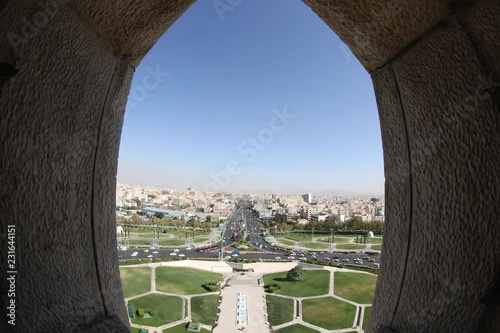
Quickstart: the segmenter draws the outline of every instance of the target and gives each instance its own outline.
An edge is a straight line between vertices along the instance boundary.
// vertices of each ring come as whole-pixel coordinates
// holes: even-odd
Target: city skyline
[[[299,1],[245,2],[231,11],[221,12],[215,9],[212,2],[202,0],[195,3],[158,42],[138,67],[131,87],[123,129],[119,160],[118,181],[176,188],[194,187],[203,190],[230,192],[260,192],[293,193],[310,192],[355,195],[365,194],[384,195],[383,161],[379,120],[370,76],[341,41],[309,8]]]

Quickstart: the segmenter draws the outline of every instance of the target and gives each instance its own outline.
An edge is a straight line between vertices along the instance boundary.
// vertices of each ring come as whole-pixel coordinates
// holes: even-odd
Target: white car
[[[193,247],[187,247],[186,250],[188,250],[188,251],[193,249],[191,248]]]
[[[172,251],[176,252],[179,252],[179,249],[175,249]]]
[[[150,258],[153,258],[153,255],[149,255],[146,257]]]
[[[277,256],[273,258],[276,260],[281,260],[281,257]]]
[[[223,257],[226,259],[231,259],[231,256],[228,255],[228,256]]]
[[[232,257],[238,257],[238,254],[232,254]]]
[[[156,251],[151,252],[154,254],[158,254],[160,252]]]
[[[177,256],[181,257],[185,257],[185,254],[180,254]]]
[[[138,255],[134,253],[131,254],[132,257],[136,257]]]
[[[168,255],[172,256],[177,256],[177,253],[173,252]]]

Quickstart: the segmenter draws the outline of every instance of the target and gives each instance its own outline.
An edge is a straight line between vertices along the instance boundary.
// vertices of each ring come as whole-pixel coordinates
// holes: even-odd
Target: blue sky
[[[177,188],[191,187],[210,190],[279,193],[321,192],[326,191],[383,194],[384,174],[379,119],[371,80],[368,74],[335,34],[308,7],[298,0],[250,0],[235,1],[223,12],[215,9],[213,0],[198,0],[162,37],[137,68],[132,84],[122,135],[119,160],[118,181]]]

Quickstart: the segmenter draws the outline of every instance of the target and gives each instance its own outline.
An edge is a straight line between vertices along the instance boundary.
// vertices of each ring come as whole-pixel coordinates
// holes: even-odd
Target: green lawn
[[[128,245],[133,246],[145,246],[149,247],[153,244],[151,244],[151,238],[150,240],[132,239],[133,240],[128,240],[123,243],[127,244],[128,242]]]
[[[156,270],[156,289],[159,291],[185,295],[190,294],[196,294],[207,293],[208,291],[203,288],[202,285],[208,282],[214,282],[222,279],[222,274],[209,272],[191,268],[167,267],[158,267]]]
[[[142,329],[137,328],[131,328],[131,333],[137,333]]]
[[[312,241],[313,236],[312,235],[310,232],[308,233],[292,233],[284,234],[284,237],[291,240],[302,241]]]
[[[366,307],[364,311],[363,322],[363,327],[362,325],[363,330],[365,330],[368,324],[368,322],[370,315],[371,311],[371,307]]]
[[[124,298],[127,298],[136,295],[144,293],[150,291],[151,285],[151,268],[120,268],[120,275],[122,283]]]
[[[275,296],[267,295],[266,297],[268,316],[269,322],[274,326],[280,325],[293,320],[293,316],[294,306],[295,303],[293,299],[284,298]]]
[[[334,243],[348,243],[350,240],[350,238],[336,237],[334,237]],[[318,238],[317,241],[328,243],[329,242],[329,238]]]
[[[372,304],[377,278],[378,277],[372,275],[361,273],[356,273],[338,272],[334,274],[334,293],[339,296],[362,304]]]
[[[171,247],[179,246],[187,244],[186,243],[185,239],[176,239],[172,240],[159,240],[158,243],[161,246],[173,246]]]
[[[351,328],[353,324],[356,312],[356,308],[355,306],[330,297],[323,298],[303,300],[302,304],[303,314],[303,320],[314,325],[331,330],[336,329]]]
[[[191,300],[192,321],[199,322],[208,325],[213,325],[217,317],[218,295],[207,295],[209,296],[193,297]]]
[[[304,280],[299,282],[290,281],[286,279],[287,272],[283,272],[264,275],[264,283],[269,284],[276,283],[281,286],[281,290],[277,292],[279,294],[298,297],[314,296],[327,294],[329,290],[329,279],[330,275],[329,271],[323,270],[304,270]]]
[[[286,240],[288,239],[278,238],[277,240],[279,243],[291,246],[294,246],[295,244],[295,242],[294,241]]]
[[[300,243],[300,246],[303,247],[315,249],[328,249],[329,245],[324,243],[306,242],[308,243]]]
[[[337,247],[335,248],[339,249],[350,250],[362,250],[366,248],[366,245],[362,244],[339,244],[335,246]]]
[[[129,301],[133,308],[134,312],[141,308],[153,311],[153,317],[149,318],[141,318],[136,315],[132,322],[133,323],[147,326],[156,327],[182,319],[182,299],[178,297],[168,296],[156,294],[149,294],[151,295],[144,296],[140,298]]]
[[[367,245],[368,243],[373,244],[382,244],[383,240],[382,238],[367,238]]]
[[[163,333],[183,333],[190,332],[186,330],[187,324],[187,323],[183,323],[173,327],[163,330]],[[209,331],[205,329],[202,328],[200,331],[202,333],[209,333]]]
[[[204,242],[209,240],[211,238],[207,236],[198,236],[200,237],[195,237],[194,241],[198,243],[200,242]]]
[[[382,249],[382,245],[372,245],[371,249],[379,251],[383,250]]]
[[[318,331],[298,324],[296,324],[274,331],[277,333],[318,333]]]

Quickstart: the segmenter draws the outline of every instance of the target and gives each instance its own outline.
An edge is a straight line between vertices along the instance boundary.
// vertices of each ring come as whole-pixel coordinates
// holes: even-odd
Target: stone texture
[[[450,14],[450,3],[457,1],[448,0],[424,0],[420,1],[402,0],[384,0],[380,1],[362,0],[349,1],[339,0],[303,0],[326,24],[334,30],[337,34],[350,48],[353,53],[365,67],[370,72],[384,65],[388,59],[392,58],[404,47],[416,39],[438,22]]]
[[[92,322],[106,315],[99,287],[96,267],[104,265],[107,270],[100,272],[101,280],[112,279],[115,284],[119,274],[115,263],[111,265],[113,251],[94,260],[91,227],[94,159],[100,118],[115,69],[122,61],[105,48],[67,8],[59,6],[52,17],[30,34],[26,34],[25,27],[34,22],[42,9],[36,2],[21,1],[10,4],[1,20],[1,30],[10,32],[0,40],[3,50],[10,48],[13,52],[19,74],[4,83],[1,91],[0,136],[1,165],[0,172],[0,212],[2,220],[17,226],[17,248],[18,292],[16,296],[18,311],[17,332],[71,331],[80,324]],[[114,208],[114,194],[105,189],[97,188],[95,201],[106,200],[106,211],[95,212],[96,215],[109,218]],[[114,77],[116,87],[122,86],[115,112],[125,103],[130,73],[124,70]],[[121,125],[120,118],[115,116],[112,153],[116,153]],[[122,301],[115,296],[110,302],[119,306],[107,305],[111,312],[119,311],[122,319],[126,318]],[[111,235],[105,244],[97,243],[103,251],[112,248]],[[14,34],[23,38],[22,42],[10,44],[9,40]],[[117,164],[110,153],[111,161],[103,169]],[[107,228],[112,228],[112,219],[107,219]],[[110,175],[116,172],[116,168],[108,171]]]
[[[384,230],[384,241],[381,260],[381,268],[377,283],[376,294],[369,324],[372,329],[390,325],[399,297],[399,292],[404,276],[411,220],[412,194],[411,196],[412,184],[405,117],[402,110],[397,83],[395,80],[393,70],[389,65],[372,75],[380,118],[384,156],[385,174],[385,195],[387,204],[385,210],[386,222]]]
[[[132,64],[137,65],[156,42],[165,32],[196,0],[164,0],[142,1],[129,0],[117,1],[97,1],[75,0],[73,3],[75,8],[91,21],[97,28],[110,41],[115,51],[129,58]]]
[[[450,1],[374,1],[306,0],[307,4],[343,39],[373,75],[381,122],[386,176],[386,233],[380,274],[368,333],[385,326],[400,332],[496,332],[499,327],[498,310],[480,303],[481,297],[500,279],[499,206],[500,161],[498,95],[485,92],[487,74],[499,75],[498,0],[484,0],[450,18]],[[120,287],[114,228],[114,206],[116,167],[123,114],[132,73],[129,63],[136,65],[164,32],[192,4],[193,0],[136,2],[131,1],[85,2],[80,0],[62,7],[58,2],[20,1],[12,1],[1,11],[0,31],[0,60],[20,70],[16,77],[0,79],[0,218],[18,227],[18,284],[19,332],[124,331],[118,320],[128,325]],[[466,1],[453,1],[453,11]],[[444,19],[449,23],[433,27]]]
[[[410,254],[402,294],[392,326],[400,332],[447,332],[452,326],[454,332],[474,332],[485,310],[479,301],[484,292],[496,282],[500,267],[500,244],[497,240],[500,228],[496,220],[500,213],[500,193],[498,186],[500,151],[498,117],[490,94],[483,91],[484,83],[484,72],[475,49],[462,28],[453,22],[423,40],[393,64],[400,88],[408,129],[414,193]]]

